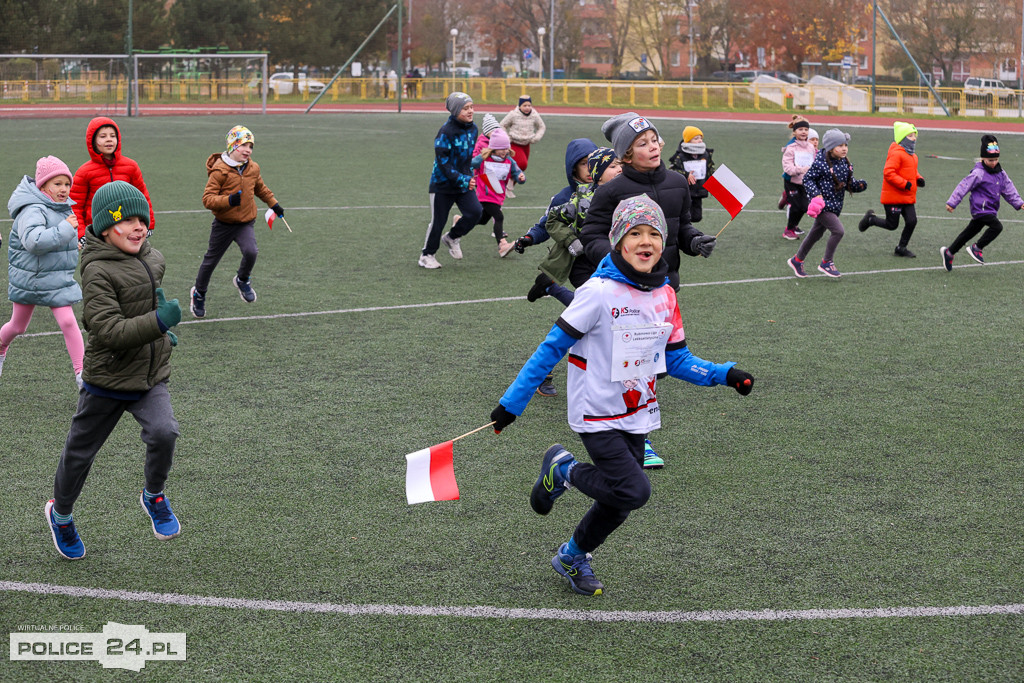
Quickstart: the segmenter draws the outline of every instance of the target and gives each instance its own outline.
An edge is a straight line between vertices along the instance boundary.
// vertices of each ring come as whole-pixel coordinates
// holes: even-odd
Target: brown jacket
[[[277,202],[271,190],[264,184],[258,163],[250,159],[242,173],[238,170],[242,167],[233,167],[224,162],[220,153],[214,153],[207,160],[208,180],[203,197],[203,206],[210,210],[219,221],[226,223],[247,223],[254,220],[258,213],[254,197],[258,197],[269,206],[274,206]],[[240,190],[242,192],[240,206],[229,205],[229,197]]]

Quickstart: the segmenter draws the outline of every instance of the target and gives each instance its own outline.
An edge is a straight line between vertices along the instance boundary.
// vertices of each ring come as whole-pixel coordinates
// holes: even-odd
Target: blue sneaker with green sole
[[[567,478],[562,476],[560,466],[564,463],[575,461],[575,457],[560,444],[554,444],[545,453],[542,460],[541,472],[531,491],[530,504],[534,511],[542,515],[546,515],[551,511],[554,501],[567,490],[572,487]]]
[[[562,544],[556,554],[552,559],[551,563],[556,572],[567,579],[573,591],[579,594],[591,596],[602,594],[604,586],[595,576],[590,565],[593,556],[589,553],[577,555],[570,555],[565,552],[567,544]]]

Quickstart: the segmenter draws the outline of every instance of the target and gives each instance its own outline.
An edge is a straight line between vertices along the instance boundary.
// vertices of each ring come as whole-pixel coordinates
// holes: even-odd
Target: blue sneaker
[[[140,503],[151,519],[154,534],[158,539],[165,540],[172,538],[180,534],[181,527],[168,502],[165,495],[161,494],[151,501],[146,500],[144,491],[140,495]]]
[[[238,290],[241,297],[245,302],[250,303],[254,302],[257,297],[255,292],[249,280],[240,280],[236,274],[233,278],[233,282]]]
[[[645,452],[644,456],[643,469],[659,469],[664,467],[664,461],[653,448],[649,439],[645,439]]]
[[[546,515],[551,511],[554,501],[563,493],[572,487],[568,480],[561,475],[559,466],[564,463],[575,461],[573,455],[560,444],[555,444],[547,450],[542,459],[541,472],[531,491],[530,504],[534,511],[541,515]]]
[[[552,559],[551,563],[555,571],[567,579],[573,591],[579,594],[591,596],[602,594],[604,586],[595,576],[590,565],[592,558],[591,554],[570,555],[565,553],[567,544],[563,544]]]
[[[967,249],[968,254],[977,262],[981,264],[985,263],[982,250],[978,248],[977,244],[971,244]]]
[[[835,278],[841,277],[841,273],[835,268],[834,262],[823,260],[818,266],[818,270],[822,273],[830,277]]]
[[[73,521],[63,525],[59,525],[53,520],[52,511],[55,501],[51,498],[45,506],[45,514],[55,546],[61,556],[69,560],[77,560],[84,557],[86,550],[77,532]]]
[[[194,317],[198,318],[202,318],[206,316],[205,301],[205,295],[201,293],[193,286],[190,291],[190,310]]]

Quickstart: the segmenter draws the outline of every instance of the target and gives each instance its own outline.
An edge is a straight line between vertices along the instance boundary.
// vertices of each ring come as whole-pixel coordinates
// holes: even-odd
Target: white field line
[[[213,597],[182,594],[100,589],[24,582],[0,581],[0,591],[159,604],[187,607],[205,607],[297,613],[327,613],[353,616],[441,617],[522,620],[545,620],[603,622],[668,623],[749,621],[776,621],[958,617],[1024,614],[1024,604],[932,607],[902,607],[776,610],[640,611],[617,611],[528,608],[418,606],[375,604],[345,604]]]
[[[268,320],[308,317],[328,315],[337,315],[461,305],[481,304],[522,300],[525,296],[514,296],[465,300],[446,301],[399,305],[354,308],[247,316],[212,318],[206,318],[199,320],[183,320],[178,325],[204,324],[230,322]],[[792,275],[692,283],[682,283],[679,287],[684,288],[770,282],[797,279]],[[843,272],[843,277],[895,273],[942,270],[944,266],[923,266]],[[1024,264],[1024,260],[1010,260],[981,264],[973,263],[955,266],[959,269],[1017,265]],[[58,330],[52,331],[22,334],[22,338],[53,336],[62,333]],[[808,278],[827,278],[822,274],[812,274]]]

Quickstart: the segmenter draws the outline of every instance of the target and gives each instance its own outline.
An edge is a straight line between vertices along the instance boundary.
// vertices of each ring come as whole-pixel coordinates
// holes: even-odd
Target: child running
[[[1003,227],[997,216],[1001,196],[1015,209],[1020,211],[1024,203],[1013,183],[999,163],[1000,150],[996,136],[987,134],[981,137],[980,157],[972,171],[956,187],[946,203],[947,211],[952,212],[966,195],[970,194],[971,220],[949,247],[942,247],[940,251],[945,269],[951,271],[955,254],[983,229],[987,228],[979,240],[967,248],[968,253],[977,263],[985,264],[983,251],[1001,232]]]
[[[845,192],[856,193],[867,189],[866,181],[854,178],[852,165],[847,158],[850,136],[838,129],[829,129],[822,137],[822,147],[810,168],[804,176],[804,185],[808,196],[813,197],[809,203],[807,213],[816,220],[795,255],[786,261],[798,278],[807,277],[802,265],[810,250],[826,231],[830,233],[823,258],[817,269],[828,277],[839,278],[842,274],[834,265],[834,255],[837,247],[844,235],[844,228],[839,219],[843,206]]]
[[[122,138],[120,130],[115,121],[106,117],[95,117],[88,123],[86,134],[87,149],[90,159],[78,168],[74,175],[71,195],[78,224],[79,247],[84,246],[86,229],[92,222],[91,207],[93,195],[104,184],[117,180],[127,181],[141,191],[150,207],[148,227],[151,234],[155,227],[155,217],[148,191],[138,163],[122,154]]]
[[[662,372],[703,387],[727,383],[744,396],[752,390],[754,377],[731,363],[716,364],[696,357],[688,349],[676,295],[667,278],[668,264],[661,258],[667,234],[665,217],[660,206],[644,194],[623,200],[614,211],[609,239],[613,249],[601,262],[594,276],[578,289],[575,296],[490,414],[497,434],[523,413],[537,385],[562,357],[569,353],[568,418],[571,429],[579,434],[593,464],[580,462],[563,446],[555,443],[543,456],[540,475],[531,490],[531,508],[540,515],[549,514],[557,497],[573,487],[595,500],[567,542],[562,544],[550,562],[555,571],[568,580],[573,592],[589,596],[603,594],[604,586],[591,569],[591,555],[626,519],[631,511],[644,506],[651,494],[651,484],[643,468],[645,434],[660,427],[660,410],[656,393],[657,375]]]
[[[509,136],[499,127],[492,131],[487,144],[472,160],[471,165],[476,171],[475,178],[475,191],[483,211],[477,223],[483,225],[493,218],[494,222],[493,233],[497,242],[498,253],[503,259],[513,248],[513,244],[507,241],[507,235],[504,231],[504,215],[501,210],[506,196],[506,189],[511,181],[525,184],[526,178],[512,157]],[[455,220],[457,223],[460,217],[456,215]]]
[[[0,374],[12,341],[26,331],[36,306],[46,306],[51,309],[63,335],[77,385],[81,389],[84,349],[84,341],[71,305],[82,300],[82,290],[74,276],[79,259],[77,233],[78,222],[69,195],[72,188],[72,175],[67,165],[57,157],[47,156],[37,160],[34,178],[23,177],[9,199],[8,207],[13,223],[8,244],[9,264],[8,296],[13,306],[12,317],[0,330]]]
[[[883,227],[893,232],[898,228],[901,215],[904,220],[904,227],[894,253],[898,257],[913,258],[917,257],[908,247],[909,241],[917,225],[916,206],[916,198],[917,188],[925,186],[925,181],[918,171],[918,156],[914,153],[918,132],[915,125],[897,120],[894,124],[894,142],[890,144],[883,170],[883,180],[880,199],[885,209],[885,219],[879,218],[869,209],[859,223],[858,230],[863,233],[871,226]]]
[[[206,163],[208,177],[202,204],[214,214],[208,246],[190,294],[190,311],[199,319],[206,315],[206,295],[212,273],[232,242],[237,243],[242,253],[242,260],[232,281],[244,302],[251,303],[258,298],[249,280],[258,255],[254,224],[258,213],[254,197],[258,197],[280,217],[284,215],[284,210],[262,178],[259,165],[251,158],[254,147],[254,135],[248,128],[238,125],[229,130],[226,137],[226,152],[212,153]]]
[[[169,330],[180,322],[182,312],[177,300],[166,300],[161,285],[165,269],[164,257],[146,240],[149,206],[144,195],[129,183],[117,181],[102,186],[93,196],[92,221],[82,254],[83,320],[89,335],[85,356],[84,383],[55,475],[54,496],[43,508],[54,545],[62,557],[75,561],[85,556],[85,548],[71,516],[95,457],[126,411],[141,425],[141,438],[146,447],[144,475],[145,485],[138,498],[156,537],[163,540],[179,535],[181,528],[163,491],[179,433],[167,386],[171,351],[178,338]]]
[[[787,223],[782,236],[788,240],[795,240],[804,232],[797,227],[807,210],[807,196],[803,183],[803,178],[813,162],[817,151],[815,145],[809,141],[810,127],[806,119],[796,114],[789,125],[793,132],[793,137],[782,149],[782,162],[784,185],[784,195],[787,206]]]
[[[690,201],[690,223],[696,223],[702,221],[702,199],[708,197],[708,192],[703,186],[705,181],[714,171],[715,166],[712,157],[714,149],[706,147],[702,130],[693,125],[684,127],[681,141],[676,152],[670,159],[670,169],[683,174],[687,179],[689,185]]]

